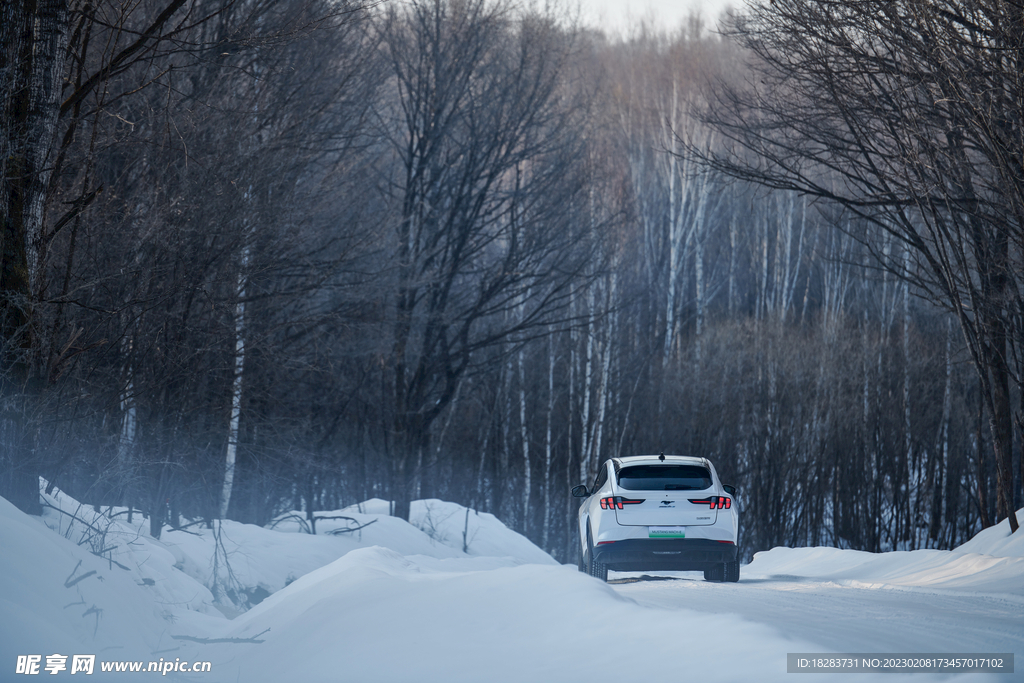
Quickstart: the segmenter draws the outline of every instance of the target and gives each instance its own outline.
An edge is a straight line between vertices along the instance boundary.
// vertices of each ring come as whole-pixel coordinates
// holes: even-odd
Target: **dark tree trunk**
[[[155,539],[159,540],[162,532],[166,502],[162,500],[154,500],[149,516],[150,528],[150,535]]]
[[[42,367],[36,367],[38,341],[32,335],[32,312],[33,274],[40,272],[43,243],[43,219],[50,176],[49,159],[53,146],[68,35],[68,8],[66,0],[17,0],[4,4],[0,33],[0,91],[0,132],[2,157],[0,183],[0,259],[0,344],[0,373],[4,374],[2,426],[3,453],[0,465],[0,494],[28,513],[40,514],[38,497],[38,475],[41,469],[35,449],[31,413],[42,391]]]
[[[393,457],[392,484],[392,497],[394,504],[393,516],[409,521],[415,480],[417,461],[422,461],[422,457],[429,452],[429,436],[430,424],[415,416],[412,420],[400,421],[399,432],[396,439],[396,452]]]
[[[1001,373],[994,373],[992,394],[993,408],[990,424],[993,437],[993,449],[996,462],[997,482],[996,502],[997,522],[1009,517],[1010,532],[1016,532],[1018,525],[1013,509],[1014,495],[1014,482],[1012,456],[1012,420],[1008,377]]]
[[[988,491],[988,476],[985,460],[983,427],[984,419],[984,397],[979,394],[978,415],[975,433],[975,437],[977,460],[977,487],[978,505],[982,528],[989,528],[992,524],[989,514]],[[984,390],[983,386],[979,381],[979,392]]]

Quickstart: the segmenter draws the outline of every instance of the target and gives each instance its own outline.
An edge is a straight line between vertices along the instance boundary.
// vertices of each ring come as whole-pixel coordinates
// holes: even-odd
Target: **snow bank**
[[[166,558],[154,557],[152,563],[139,563],[125,569],[90,553],[88,545],[78,545],[49,530],[40,519],[25,515],[4,499],[0,500],[0,680],[9,680],[13,673],[17,655],[88,654],[123,652],[136,656],[173,646],[167,632],[171,607],[167,600],[189,602],[206,591],[203,587],[183,576],[172,585],[157,587],[155,577],[163,572]]]
[[[447,546],[433,542],[427,535],[403,520],[385,516],[345,513],[353,522],[337,519],[317,522],[317,535],[305,534],[299,521],[303,513],[293,513],[293,517],[271,529],[229,521],[220,522],[215,530],[193,527],[189,533],[166,530],[160,540],[182,558],[182,569],[208,586],[212,586],[214,562],[217,561],[217,583],[229,590],[245,592],[250,604],[281,589],[298,578],[356,549],[376,545],[384,545],[401,554],[419,554],[442,558],[464,555]],[[334,535],[331,531],[362,526],[358,531]],[[318,516],[337,517],[342,511],[316,512]]]
[[[954,552],[981,554],[999,557],[1024,557],[1024,533],[1010,534],[1009,519],[1005,519],[999,523],[980,532],[972,539],[957,548]],[[1016,513],[1018,525],[1024,526],[1024,507]]]
[[[148,662],[162,655],[215,661],[223,674],[202,680],[236,680],[239,668],[232,664],[240,649],[260,643],[196,643],[214,638],[250,638],[233,634],[272,608],[273,631],[303,630],[302,612],[319,601],[320,588],[305,589],[323,579],[320,570],[330,565],[329,582],[347,566],[346,578],[389,571],[415,577],[422,574],[460,576],[535,563],[558,566],[552,558],[492,516],[437,500],[413,502],[413,524],[388,516],[387,502],[374,500],[344,510],[318,512],[317,535],[310,535],[302,513],[285,513],[269,528],[226,521],[211,529],[192,524],[180,530],[165,529],[159,541],[148,536],[148,521],[137,514],[129,524],[125,508],[103,508],[100,513],[55,488],[51,494],[41,493],[46,507],[41,518],[28,517],[0,498],[0,614],[0,675],[22,654],[94,654]],[[265,599],[264,605],[234,621],[223,618]],[[294,673],[296,659],[280,650],[270,658],[288,662]],[[348,560],[349,554],[369,548],[373,550]],[[280,680],[254,673],[255,680]],[[294,589],[276,595],[291,584]]]
[[[122,508],[108,509],[109,515],[95,512],[91,506],[86,506],[55,488],[51,494],[41,493],[44,509],[41,519],[43,524],[95,559],[102,559],[112,573],[115,568],[127,573],[133,582],[145,588],[155,601],[181,609],[216,614],[212,604],[213,597],[198,573],[192,574],[181,571],[182,565],[193,560],[175,552],[174,546],[155,541],[147,534],[148,522],[137,515],[131,525],[127,523],[127,510]]]
[[[246,638],[261,634],[264,644],[246,647],[236,658],[240,681],[293,681],[300,661],[302,681],[459,681],[654,680],[694,680],[772,680],[764,675],[766,661],[784,677],[786,651],[812,646],[783,639],[767,627],[748,623],[733,616],[644,608],[618,594],[611,586],[580,574],[574,567],[543,564],[501,566],[481,572],[478,558],[441,561],[404,557],[382,547],[357,550],[301,579],[234,621],[224,637]]]
[[[508,557],[519,563],[557,564],[555,560],[524,536],[510,529],[492,514],[479,512],[457,504],[434,499],[412,501],[410,512],[410,523],[425,534],[436,547],[428,551],[405,552],[401,554],[418,554],[440,557],[444,556],[437,546],[454,549],[457,553],[449,556]],[[390,502],[375,498],[334,513],[317,513],[326,515],[333,514],[347,515],[358,518],[390,515]],[[394,545],[377,537],[379,545],[397,549]],[[367,535],[367,542],[371,545],[375,537]]]
[[[905,589],[936,589],[1024,597],[1024,532],[1010,535],[1008,519],[981,532],[973,539],[951,551],[931,550],[873,553],[824,547],[808,548],[777,548],[755,554],[753,561],[742,570],[744,579],[787,577],[832,581],[844,585],[863,587],[891,587]],[[1018,519],[1024,524],[1024,509],[1017,512]]]
[[[470,510],[460,505],[435,499],[412,502],[410,522],[436,541],[461,550],[465,539],[468,555],[473,556],[496,557],[509,557],[522,564],[558,564],[554,559],[524,536],[508,528],[493,515]]]
[[[212,529],[191,524],[179,530],[165,528],[158,542],[148,534],[148,521],[137,514],[129,525],[125,508],[104,509],[101,514],[55,488],[51,495],[41,494],[47,505],[42,520],[54,531],[96,551],[104,550],[103,556],[123,566],[132,567],[138,581],[152,588],[167,603],[177,603],[179,596],[187,593],[193,596],[184,607],[189,610],[216,614],[214,606],[233,617],[237,608],[249,607],[306,574],[362,547],[383,546],[403,555],[420,555],[437,559],[463,558],[468,556],[507,557],[514,563],[556,563],[549,555],[491,515],[437,500],[412,502],[412,524],[389,515],[389,502],[375,499],[341,510],[315,512],[317,535],[310,534],[305,512],[284,512],[267,528],[225,520]],[[468,553],[462,551],[465,531]],[[208,590],[196,590],[195,582]]]

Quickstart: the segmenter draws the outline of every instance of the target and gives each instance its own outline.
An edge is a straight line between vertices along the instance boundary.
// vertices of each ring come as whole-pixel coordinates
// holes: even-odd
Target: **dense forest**
[[[738,493],[745,555],[777,545],[824,545],[873,551],[953,547],[1021,506],[1024,455],[1024,24],[1020,0],[872,1],[775,0],[751,5],[716,24],[695,16],[678,28],[638,25],[626,36],[609,36],[577,23],[571,11],[501,0],[13,0],[0,9],[0,331],[0,495],[38,514],[38,478],[98,508],[121,505],[149,518],[151,534],[194,521],[230,518],[263,526],[285,511],[333,510],[378,496],[407,518],[410,500],[441,497],[495,515],[562,561],[575,561],[573,484],[592,481],[599,463],[613,456],[660,452],[707,456]]]

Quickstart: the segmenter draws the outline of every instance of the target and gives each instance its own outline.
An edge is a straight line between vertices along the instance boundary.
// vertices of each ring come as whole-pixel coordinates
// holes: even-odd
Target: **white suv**
[[[608,571],[703,570],[706,581],[739,581],[739,564],[737,552],[738,510],[734,502],[735,488],[722,484],[712,464],[705,458],[661,455],[612,458],[601,465],[592,490],[581,484],[572,489],[573,496],[584,498],[578,512],[579,548],[579,570],[606,581]]]

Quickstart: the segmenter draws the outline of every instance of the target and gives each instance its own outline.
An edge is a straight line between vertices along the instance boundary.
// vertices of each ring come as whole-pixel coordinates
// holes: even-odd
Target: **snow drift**
[[[952,551],[932,550],[901,551],[876,554],[868,552],[830,548],[777,548],[757,554],[743,574],[748,578],[764,578],[780,575],[826,580],[849,586],[960,591],[982,594],[1014,595],[1024,599],[1024,533],[1010,534],[1008,519],[980,532],[971,540]],[[1019,522],[1024,524],[1024,510],[1016,512]]]

